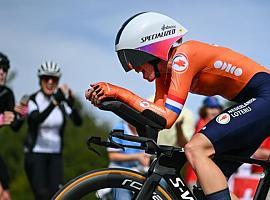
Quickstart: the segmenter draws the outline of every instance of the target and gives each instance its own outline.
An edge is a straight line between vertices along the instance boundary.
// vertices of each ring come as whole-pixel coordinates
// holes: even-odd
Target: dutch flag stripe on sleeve
[[[171,110],[179,115],[182,109],[185,102],[185,100],[178,97],[174,95],[170,94],[168,94],[165,104],[165,107]]]

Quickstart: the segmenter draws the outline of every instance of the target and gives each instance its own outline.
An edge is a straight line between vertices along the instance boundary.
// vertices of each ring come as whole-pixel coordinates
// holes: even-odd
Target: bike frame
[[[180,171],[183,166],[186,162],[186,157],[185,159],[184,151],[179,149],[173,151],[171,158],[168,159],[168,156],[162,155],[154,160],[151,165],[149,169],[147,174],[147,178],[135,200],[151,199],[153,193],[155,188],[159,183],[162,177],[167,185],[169,189],[172,193],[173,199],[181,200],[185,199],[194,200],[196,199],[188,187],[185,183],[180,175]]]
[[[111,132],[110,136],[110,142],[102,142],[98,137],[93,137],[88,140],[88,147],[92,150],[96,151],[91,147],[91,143],[103,146],[109,146],[115,148],[122,148],[126,147],[133,148],[139,148],[145,150],[145,153],[156,154],[157,158],[152,163],[146,175],[147,178],[136,198],[136,200],[143,200],[152,199],[152,195],[156,187],[160,182],[162,178],[163,178],[169,188],[172,192],[173,199],[180,200],[193,200],[197,199],[190,190],[184,181],[180,174],[180,170],[186,162],[186,158],[183,148],[178,148],[162,145],[156,145],[158,130],[163,129],[166,123],[165,119],[161,117],[149,110],[145,110],[144,112],[140,113],[119,101],[104,102],[100,108],[100,109],[114,112],[117,115],[136,127],[139,137],[124,135],[122,131]],[[261,176],[255,195],[254,200],[261,200],[266,199],[267,194],[270,187],[270,156],[268,160],[255,160],[257,159],[239,157],[228,155],[215,157],[216,159],[220,159],[224,161],[230,161],[244,163],[255,164],[263,167],[264,171]],[[141,147],[136,146],[120,145],[112,141],[111,137],[117,137],[121,139],[128,140],[141,143]]]
[[[136,198],[136,200],[140,200],[151,199],[153,191],[163,177],[169,188],[173,193],[172,195],[174,199],[181,200],[193,200],[197,199],[190,190],[180,175],[180,170],[186,162],[186,157],[185,159],[184,151],[174,151],[173,156],[169,160],[167,156],[163,155],[155,159],[151,165],[147,175],[147,179],[143,185],[140,192]],[[257,160],[255,159],[243,158],[231,156],[227,156],[219,159],[244,163],[255,164],[262,166],[264,168],[264,172],[262,174],[254,196],[254,200],[261,200],[266,199],[270,186],[270,168],[269,161]]]

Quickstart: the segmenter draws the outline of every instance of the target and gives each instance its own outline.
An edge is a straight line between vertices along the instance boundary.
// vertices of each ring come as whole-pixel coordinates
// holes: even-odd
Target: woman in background
[[[66,115],[72,120],[75,125],[82,125],[82,120],[74,105],[74,98],[72,92],[67,85],[62,85],[58,87],[59,80],[61,76],[61,71],[57,64],[52,62],[46,62],[38,68],[38,73],[40,88],[41,89],[31,95],[28,104],[28,132],[24,147],[25,155],[25,170],[36,200],[47,200],[51,198],[53,194],[57,191],[63,180],[63,163],[62,156],[64,128],[66,123]]]

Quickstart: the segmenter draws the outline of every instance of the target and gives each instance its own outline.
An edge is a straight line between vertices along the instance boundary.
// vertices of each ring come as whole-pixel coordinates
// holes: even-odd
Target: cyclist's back
[[[170,88],[170,90],[177,91],[178,97],[186,98],[187,93],[190,92],[203,95],[210,96],[218,94],[229,100],[233,100],[256,73],[261,72],[269,73],[269,70],[250,59],[230,49],[215,45],[211,45],[196,41],[189,41],[182,44],[174,50],[171,62],[173,70],[171,79],[177,83],[181,80],[181,84],[176,84],[174,88]]]

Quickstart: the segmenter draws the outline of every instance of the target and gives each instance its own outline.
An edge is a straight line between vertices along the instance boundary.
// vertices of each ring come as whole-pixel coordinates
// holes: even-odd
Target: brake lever
[[[124,151],[125,151],[125,147],[124,149],[123,145],[117,143],[113,141],[112,136],[110,133],[108,138],[110,142],[109,143],[113,146],[115,146],[111,148],[120,148]]]
[[[101,138],[102,137],[97,137],[93,136],[89,138],[88,137],[87,144],[88,149],[92,151],[98,155],[101,156],[101,154],[91,145],[94,144],[100,146],[115,148],[120,148],[124,150],[124,147],[121,145],[112,141],[113,140],[109,137],[110,142],[106,141],[102,141]]]
[[[115,129],[110,132],[109,137],[115,137],[121,139],[130,141],[138,143],[140,143],[143,148],[141,149],[144,149],[146,153],[153,154],[154,154],[159,151],[159,147],[154,140],[145,137],[141,137],[130,135],[126,135],[123,130],[122,130]]]

